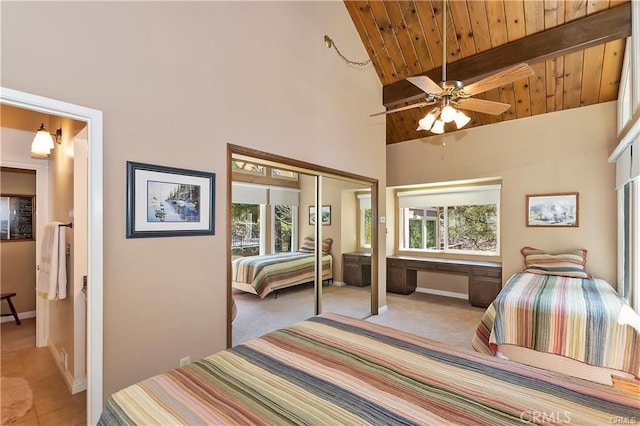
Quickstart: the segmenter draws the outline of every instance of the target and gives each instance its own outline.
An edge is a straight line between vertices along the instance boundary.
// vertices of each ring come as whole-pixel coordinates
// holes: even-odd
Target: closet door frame
[[[378,315],[378,255],[379,251],[378,242],[378,193],[379,189],[378,180],[371,178],[286,157],[233,144],[227,144],[227,194],[226,205],[227,217],[231,218],[232,174],[231,162],[233,158],[240,156],[258,160],[263,164],[286,168],[299,173],[315,176],[316,192],[315,196],[316,212],[322,204],[322,177],[341,179],[364,185],[370,186],[371,190],[372,223],[371,266],[371,286],[370,311],[372,315]],[[316,244],[315,281],[314,314],[316,315],[322,312],[322,275],[321,271],[322,251],[322,228],[320,221],[316,221],[314,231]],[[232,346],[231,313],[232,299],[231,270],[231,240],[227,238],[227,319],[227,348]],[[227,219],[227,236],[231,235],[231,221]]]

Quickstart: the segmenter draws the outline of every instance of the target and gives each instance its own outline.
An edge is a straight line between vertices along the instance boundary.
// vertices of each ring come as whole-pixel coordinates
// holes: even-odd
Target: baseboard
[[[337,287],[341,287],[347,285],[343,282],[338,281],[334,281],[328,284],[330,285],[337,286]]]
[[[71,393],[74,394],[87,390],[87,379],[86,377],[82,379],[75,380],[72,386],[71,387]]]
[[[74,378],[68,369],[64,368],[60,353],[58,349],[53,343],[49,342],[48,347],[53,358],[56,366],[61,374],[69,390],[73,394],[83,391],[87,389],[87,378],[75,379]]]
[[[383,305],[378,308],[378,315],[382,314],[388,310],[388,306],[387,305]]]
[[[421,287],[417,287],[415,291],[419,293],[433,294],[436,295],[455,298],[461,299],[468,300],[468,295],[466,294],[446,291]]]
[[[29,311],[25,312],[21,312],[17,314],[20,320],[32,318],[36,318],[36,311]],[[0,317],[2,318],[0,322],[2,323],[9,322],[15,322],[15,319],[11,316],[6,316],[4,317]]]

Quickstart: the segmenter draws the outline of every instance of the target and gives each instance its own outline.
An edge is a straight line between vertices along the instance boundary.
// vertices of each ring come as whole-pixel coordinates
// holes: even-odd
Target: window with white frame
[[[495,256],[499,254],[500,223],[499,219],[500,185],[492,185],[452,187],[414,191],[398,192],[399,218],[399,250],[407,251],[455,253]]]
[[[269,187],[269,202],[271,206],[271,223],[272,227],[271,252],[276,253],[292,252],[297,250],[297,235],[299,195],[299,190],[286,188]]]
[[[251,256],[260,254],[289,252],[297,250],[299,189],[275,187],[237,182],[232,183],[232,213],[231,221],[232,227],[231,234],[232,254],[238,256]]]
[[[371,194],[357,194],[358,199],[359,243],[360,248],[371,249],[372,217],[371,198]]]

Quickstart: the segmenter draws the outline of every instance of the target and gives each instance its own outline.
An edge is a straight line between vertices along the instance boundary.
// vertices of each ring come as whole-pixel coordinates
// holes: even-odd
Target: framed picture
[[[0,197],[0,241],[24,241],[35,240],[34,229],[35,205],[35,196],[29,195],[14,195],[2,194]]]
[[[211,173],[132,162],[127,162],[127,209],[126,238],[208,235],[214,235],[215,193],[215,174]]]
[[[578,227],[579,221],[579,196],[578,192],[572,192],[570,193],[544,194],[532,195],[526,195],[527,208],[526,227]]]
[[[323,226],[327,226],[331,225],[331,205],[325,205],[327,206],[322,206],[321,211],[321,223]],[[309,206],[309,225],[315,225],[316,221],[316,210],[315,206]]]

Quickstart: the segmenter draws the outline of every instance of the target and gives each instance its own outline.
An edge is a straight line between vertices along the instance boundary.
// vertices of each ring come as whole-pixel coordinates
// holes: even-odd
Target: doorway
[[[103,225],[102,204],[103,200],[102,185],[102,112],[97,110],[7,88],[0,88],[0,103],[28,111],[35,111],[59,117],[68,118],[86,123],[87,131],[87,200],[87,266],[89,287],[87,293],[87,367],[87,423],[92,424],[97,423],[102,407],[102,358],[103,346],[102,342],[103,330],[102,320],[103,304],[102,290],[103,286]]]
[[[351,239],[356,240],[354,236],[358,214],[354,208],[350,208],[349,227],[351,233],[348,239],[342,238],[340,227],[342,211],[341,206],[343,197],[351,197],[355,207],[358,192],[368,192],[371,198],[369,218],[377,216],[377,180],[356,175],[234,145],[228,145],[228,189],[229,193],[227,222],[229,239],[228,243],[228,302],[229,306],[228,329],[228,346],[238,343],[233,337],[231,324],[233,312],[237,306],[233,295],[239,287],[236,281],[232,278],[234,253],[232,249],[232,235],[233,171],[231,165],[241,160],[284,171],[298,174],[300,180],[297,185],[300,195],[294,207],[298,213],[298,235],[294,242],[293,250],[309,241],[315,246],[315,273],[311,283],[299,283],[281,290],[294,293],[302,292],[304,285],[311,288],[311,303],[305,301],[301,310],[298,304],[296,310],[302,312],[301,320],[328,310],[340,312],[345,306],[338,303],[330,303],[323,310],[323,292],[330,296],[330,292],[323,289],[336,289],[327,285],[324,255],[327,239],[331,242],[335,241],[335,250],[331,250],[336,267],[330,281],[336,280],[338,284],[342,284],[342,262],[343,240]],[[369,246],[362,250],[371,256],[370,281],[357,297],[364,301],[360,316],[378,315],[378,293],[377,260],[375,255],[378,251],[376,221],[370,221]],[[345,243],[345,249],[352,251],[355,247],[352,243]],[[281,310],[275,306],[274,311]],[[241,314],[238,308],[237,315]]]

